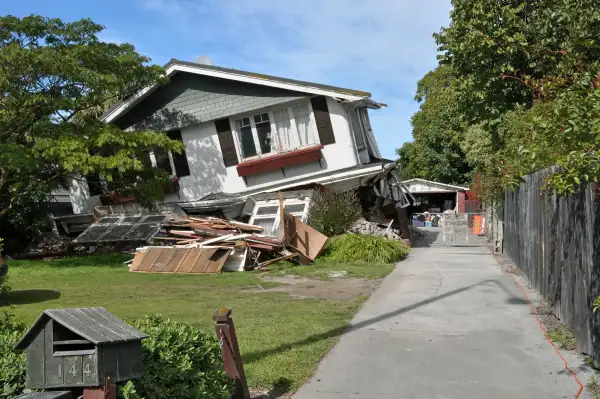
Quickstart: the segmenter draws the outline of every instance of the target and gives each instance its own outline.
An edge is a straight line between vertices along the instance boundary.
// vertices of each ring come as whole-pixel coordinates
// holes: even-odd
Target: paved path
[[[574,398],[579,387],[543,335],[522,294],[484,247],[432,247],[415,249],[407,260],[400,263],[354,318],[352,329],[341,337],[339,344],[329,353],[319,366],[315,376],[294,395],[295,399],[388,398],[469,399]],[[581,356],[566,354],[571,368],[582,368],[581,380],[585,385],[587,378]],[[584,392],[580,398],[592,397]]]

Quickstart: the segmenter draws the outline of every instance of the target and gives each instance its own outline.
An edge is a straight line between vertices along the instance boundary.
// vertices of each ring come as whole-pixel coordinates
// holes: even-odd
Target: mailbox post
[[[250,399],[250,395],[244,370],[233,321],[231,317],[232,310],[226,307],[221,307],[213,314],[213,319],[216,323],[216,332],[222,352],[223,359],[226,373],[230,378],[234,380],[236,387],[235,392],[231,399]]]

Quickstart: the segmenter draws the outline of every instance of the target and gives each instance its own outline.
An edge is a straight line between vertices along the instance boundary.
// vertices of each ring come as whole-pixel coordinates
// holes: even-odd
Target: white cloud
[[[145,7],[166,17],[175,40],[184,41],[189,52],[185,57],[192,60],[198,55],[205,54],[201,49],[210,49],[215,64],[224,66],[349,87],[372,92],[375,100],[390,104],[390,110],[372,116],[375,127],[387,132],[375,131],[385,156],[392,157],[394,149],[410,138],[409,116],[417,106],[407,101],[413,98],[417,80],[436,65],[436,48],[432,34],[448,23],[450,0],[379,0],[375,2],[366,0],[303,0],[299,2],[268,0],[140,0]]]

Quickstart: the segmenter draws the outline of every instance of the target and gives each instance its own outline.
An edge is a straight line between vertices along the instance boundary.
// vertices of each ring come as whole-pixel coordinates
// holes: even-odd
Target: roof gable
[[[187,73],[224,79],[286,90],[313,95],[321,95],[338,98],[349,101],[356,101],[369,99],[371,94],[367,92],[343,88],[316,83],[296,80],[232,69],[177,60],[173,59],[165,66],[165,70],[168,77],[172,77],[179,73]],[[106,122],[113,122],[117,117],[137,104],[159,87],[159,85],[154,85],[143,89],[128,99],[119,103],[108,109],[101,119]],[[382,104],[377,104],[377,106],[382,106]]]
[[[16,344],[15,349],[20,350],[26,349],[42,327],[50,320],[53,320],[87,340],[97,345],[101,344],[125,342],[147,338],[148,336],[127,324],[103,308],[67,308],[65,309],[48,309],[44,311],[20,341]]]

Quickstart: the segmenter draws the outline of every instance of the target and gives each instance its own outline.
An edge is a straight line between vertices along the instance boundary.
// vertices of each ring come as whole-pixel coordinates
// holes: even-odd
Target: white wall
[[[193,201],[198,200],[210,194],[219,192],[232,193],[244,192],[250,190],[266,189],[280,184],[285,185],[299,178],[315,176],[334,171],[348,168],[358,165],[354,144],[345,108],[334,99],[328,98],[328,106],[336,142],[326,146],[322,151],[324,159],[320,163],[317,161],[285,168],[285,175],[280,169],[246,177],[246,183],[243,178],[238,176],[236,166],[225,167],[221,154],[219,141],[214,122],[209,122],[184,128],[181,133],[186,149],[191,175],[180,179],[180,201]],[[177,201],[177,196],[168,196],[167,201]]]
[[[69,187],[70,198],[74,214],[79,214],[92,213],[95,206],[102,205],[99,196],[90,197],[87,181],[82,177],[78,177],[75,179],[69,179],[68,183]]]
[[[175,195],[167,195],[165,202],[180,201],[196,201],[212,193],[224,192],[229,193],[236,193],[273,188],[275,186],[288,184],[302,178],[309,178],[359,165],[349,124],[346,109],[332,98],[326,98],[336,142],[326,146],[322,150],[323,158],[320,163],[316,161],[301,165],[297,165],[285,168],[285,174],[280,170],[275,170],[247,177],[245,182],[243,178],[238,176],[236,166],[226,167],[223,162],[218,135],[213,121],[190,126],[181,130],[182,140],[186,147],[186,153],[191,175],[180,178],[180,189],[179,198]],[[93,210],[90,203],[89,194],[86,183],[82,185],[74,184],[71,190],[73,207],[76,213],[84,213]],[[279,109],[281,105],[272,108]]]

